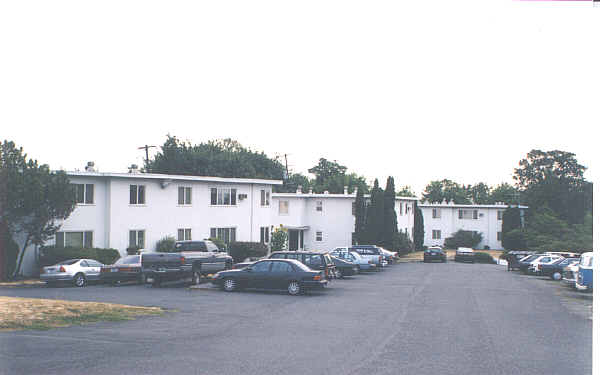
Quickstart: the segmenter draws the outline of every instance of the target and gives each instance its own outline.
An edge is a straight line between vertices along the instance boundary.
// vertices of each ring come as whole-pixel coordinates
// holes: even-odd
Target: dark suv
[[[447,261],[447,257],[446,253],[441,249],[443,248],[435,247],[429,247],[431,248],[427,248],[424,252],[424,261],[425,263],[430,262],[436,260],[438,260],[445,263]]]
[[[336,272],[336,267],[330,255],[326,253],[297,251],[279,251],[273,253],[268,257],[271,259],[296,259],[310,268],[314,270],[320,270],[324,272],[327,279],[334,279]]]

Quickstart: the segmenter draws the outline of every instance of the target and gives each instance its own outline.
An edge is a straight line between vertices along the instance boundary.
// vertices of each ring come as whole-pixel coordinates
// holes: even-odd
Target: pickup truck
[[[160,285],[162,281],[168,281],[191,278],[193,284],[199,284],[203,275],[215,273],[219,271],[231,269],[233,264],[233,259],[225,252],[220,251],[214,243],[208,240],[201,241],[179,241],[175,243],[175,252],[163,253],[156,252],[148,253],[142,253],[142,257],[141,262],[143,275],[148,280],[152,279],[152,285],[156,287]]]

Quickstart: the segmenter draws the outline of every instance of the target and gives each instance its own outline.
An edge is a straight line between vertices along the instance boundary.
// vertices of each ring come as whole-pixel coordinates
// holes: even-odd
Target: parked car
[[[96,260],[90,259],[70,259],[58,263],[58,264],[51,266],[43,267],[39,278],[49,286],[62,282],[69,282],[78,287],[82,287],[86,286],[88,282],[94,281],[98,281],[100,277],[100,270],[104,265]]]
[[[587,252],[582,254],[581,255],[577,276],[575,287],[579,290],[584,291],[593,291],[593,252]]]
[[[373,271],[376,269],[376,265],[372,261],[365,257],[355,252],[350,251],[346,248],[337,248],[329,253],[330,255],[338,258],[343,259],[359,266],[359,271]]]
[[[334,263],[330,255],[326,253],[318,252],[292,251],[281,251],[272,253],[269,257],[269,259],[294,259],[299,261],[314,270],[323,271],[327,279],[331,279],[335,278],[336,268]]]
[[[579,263],[578,261],[576,262],[564,267],[562,275],[562,282],[566,285],[575,288],[578,272],[579,267]]]
[[[376,265],[376,270],[382,270],[386,263],[382,252],[379,248],[373,245],[356,245],[348,248],[348,249],[368,258]]]
[[[297,295],[311,289],[323,289],[328,283],[324,271],[313,270],[304,264],[297,260],[291,259],[265,259],[249,265],[244,268],[218,272],[213,277],[211,282],[229,292],[242,289],[249,288],[268,290],[286,290],[291,295]]]
[[[474,252],[472,248],[460,247],[456,250],[455,257],[455,261],[458,262],[469,262],[474,263]]]
[[[545,264],[541,263],[539,266],[539,274],[543,276],[548,276],[552,279],[557,281],[562,279],[564,268],[572,264],[578,263],[580,259],[574,258],[566,258],[557,260],[549,264]]]
[[[177,241],[175,245],[175,251],[168,253],[160,253],[156,252],[148,253],[142,253],[142,271],[144,275],[148,280],[152,279],[152,286],[159,286],[162,281],[184,279],[191,277],[194,284],[199,284],[203,275],[214,273],[223,270],[231,269],[233,266],[233,258],[225,252],[220,250],[214,243],[208,240],[201,241]]]
[[[334,256],[330,256],[334,263],[335,267],[335,277],[339,279],[343,278],[347,276],[351,276],[355,275],[359,273],[359,266],[354,264],[354,263]]]
[[[518,271],[519,267],[519,261],[527,256],[535,254],[535,252],[531,251],[509,251],[506,258],[507,264],[507,271],[511,271],[517,269]]]
[[[532,255],[522,258],[519,262],[519,270],[523,273],[527,273],[530,264],[537,259],[544,256],[544,254],[532,254]]]
[[[536,258],[536,259],[530,262],[527,272],[532,274],[536,274],[539,275],[540,265],[541,264],[550,264],[554,262],[555,261],[559,261],[565,259],[564,257],[557,255],[544,255],[544,256]]]
[[[109,283],[113,285],[117,285],[125,281],[136,281],[141,284],[145,284],[145,278],[142,272],[141,261],[141,255],[131,255],[120,258],[113,265],[102,266],[100,274],[100,280]]]
[[[396,258],[398,253],[397,252],[393,252],[383,248],[379,247],[379,248],[381,251],[387,264],[393,264],[395,259]]]
[[[447,256],[443,249],[439,247],[429,247],[424,251],[424,255],[423,261],[424,259],[424,263],[426,263],[437,260],[443,262],[447,262]]]

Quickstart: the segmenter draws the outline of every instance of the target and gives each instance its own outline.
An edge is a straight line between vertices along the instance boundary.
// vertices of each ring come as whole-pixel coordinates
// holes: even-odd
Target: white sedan
[[[62,282],[69,282],[79,287],[83,287],[90,281],[99,281],[101,269],[104,265],[96,260],[90,259],[71,259],[60,262],[56,265],[44,267],[41,269],[40,279],[46,282],[48,286]]]

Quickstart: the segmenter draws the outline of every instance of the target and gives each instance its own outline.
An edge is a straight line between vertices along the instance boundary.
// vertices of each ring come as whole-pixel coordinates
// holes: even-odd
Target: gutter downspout
[[[254,191],[254,184],[251,184],[251,201],[250,199],[251,205],[250,226],[250,242],[254,241],[253,240],[253,219]]]

